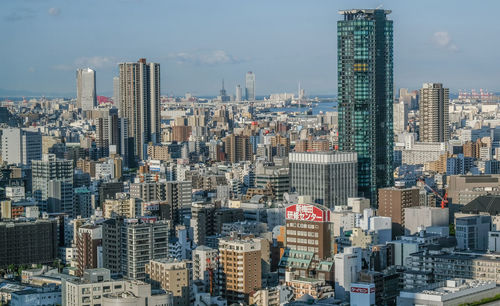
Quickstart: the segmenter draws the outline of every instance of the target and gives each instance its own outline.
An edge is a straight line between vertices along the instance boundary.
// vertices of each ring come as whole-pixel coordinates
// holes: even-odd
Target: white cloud
[[[168,55],[168,58],[174,60],[180,64],[187,63],[199,65],[209,65],[230,64],[234,64],[244,62],[244,60],[233,56],[227,53],[223,50],[212,50],[214,51],[203,52],[199,51],[188,53],[190,52],[180,52]]]
[[[93,57],[81,57],[76,59],[74,63],[77,67],[101,68],[103,68],[113,66],[117,64],[117,63],[116,59],[112,57],[99,56],[95,56]]]
[[[454,42],[449,32],[445,31],[438,31],[433,34],[432,40],[439,48],[446,49],[452,51],[458,51],[458,48]]]
[[[72,64],[59,64],[52,66],[52,69],[57,70],[66,71],[75,70],[78,68],[85,68],[100,69],[112,67],[117,65],[118,63],[117,59],[113,57],[99,56],[95,56],[93,57],[82,57],[75,59]]]
[[[51,7],[48,11],[48,14],[52,16],[56,16],[60,15],[61,11],[59,8],[52,7],[52,9]]]

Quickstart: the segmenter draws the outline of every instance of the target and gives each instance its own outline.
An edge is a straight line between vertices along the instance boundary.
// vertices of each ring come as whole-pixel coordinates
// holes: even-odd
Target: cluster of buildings
[[[498,105],[489,94],[485,103],[479,95],[463,95],[451,100],[449,90],[440,83],[425,83],[419,91],[400,90],[398,98],[393,97],[393,24],[386,9],[357,9],[342,11],[338,25],[338,95],[336,108],[321,113],[286,112],[286,106],[315,103],[300,89],[297,95],[277,94],[265,100],[255,100],[255,73],[247,72],[244,91],[238,84],[234,98],[228,95],[223,86],[217,99],[201,99],[188,94],[183,98],[161,97],[160,64],[141,59],[137,62],[119,64],[119,76],[115,77],[113,102],[98,103],[94,69],[78,69],[76,100],[35,100],[5,104],[0,110],[0,153],[0,303],[25,304],[104,305],[455,305],[498,296],[500,281],[500,137]],[[283,111],[274,110],[276,100],[284,105]]]

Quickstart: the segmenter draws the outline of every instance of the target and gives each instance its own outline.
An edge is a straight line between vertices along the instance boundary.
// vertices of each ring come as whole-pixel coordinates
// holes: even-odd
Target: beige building
[[[129,199],[126,198],[122,199],[115,199],[117,200],[110,199],[106,199],[103,205],[103,214],[105,219],[111,218],[112,214],[115,213],[118,215],[123,216],[127,218],[135,218],[137,209],[136,206],[136,202],[134,198]]]
[[[443,85],[439,83],[424,83],[423,87],[420,91],[420,98],[419,102],[420,112],[419,110],[420,118],[420,142],[447,142],[449,139],[449,88],[443,88]]]
[[[161,288],[171,293],[173,300],[173,305],[180,306],[186,306],[190,305],[190,274],[186,262],[169,259],[158,259],[156,260],[152,260],[145,266],[146,272],[149,276],[149,279],[160,284]]]
[[[358,227],[352,229],[352,233],[349,239],[351,242],[351,246],[354,247],[359,247],[364,249],[367,248],[372,245],[378,244],[378,235],[376,232],[372,231],[365,231],[360,228],[356,228]]]
[[[261,258],[261,242],[253,239],[243,239],[228,237],[219,240],[219,273],[218,273],[221,295],[228,300],[229,303],[249,302],[249,294],[253,291],[258,290],[262,287]]]
[[[280,292],[278,289],[274,288],[270,288],[268,289],[261,289],[254,292],[250,294],[249,300],[249,304],[251,305],[266,306],[279,306],[280,304]]]

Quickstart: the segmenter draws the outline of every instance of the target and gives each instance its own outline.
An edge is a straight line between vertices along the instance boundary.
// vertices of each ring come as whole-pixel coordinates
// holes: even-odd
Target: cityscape
[[[498,19],[485,20],[500,8],[496,2],[484,1],[485,17],[466,8],[467,2],[439,1],[434,12],[418,15],[435,2],[307,1],[246,2],[232,1],[123,1],[67,3],[23,1],[0,4],[6,43],[2,51],[5,71],[0,71],[0,305],[131,306],[177,306],[434,305],[500,305],[500,94],[497,47],[487,42],[471,51],[469,42],[486,36],[464,39],[464,35],[498,28]],[[465,20],[471,14],[471,25],[456,25],[456,19]],[[169,41],[170,52],[159,55],[164,45],[160,41]],[[165,23],[165,37],[157,35]],[[30,39],[31,48],[22,47]]]

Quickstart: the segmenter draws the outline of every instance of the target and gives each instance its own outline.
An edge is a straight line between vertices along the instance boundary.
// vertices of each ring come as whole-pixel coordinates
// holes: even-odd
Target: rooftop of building
[[[483,213],[487,213],[491,215],[500,215],[500,195],[493,195],[489,194],[487,195],[479,196],[463,207],[462,206],[461,212],[464,213],[476,214]]]

